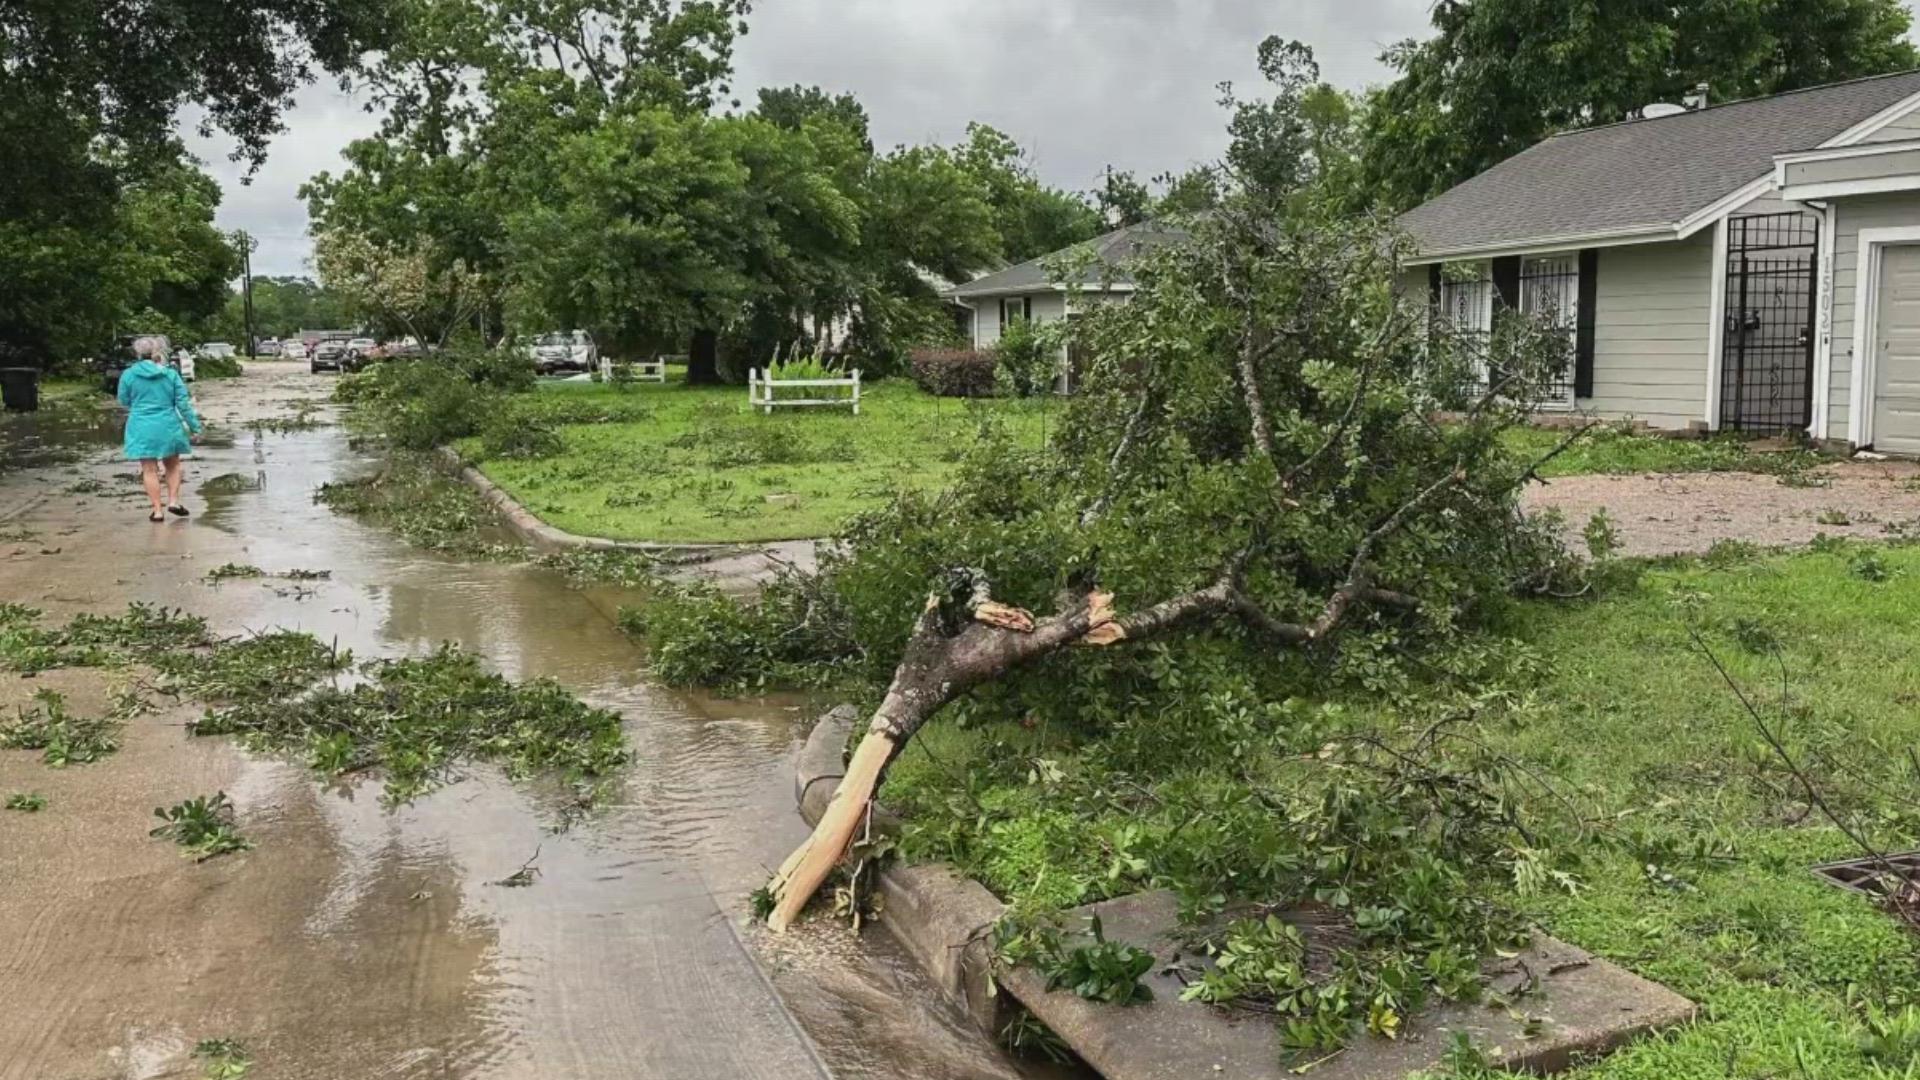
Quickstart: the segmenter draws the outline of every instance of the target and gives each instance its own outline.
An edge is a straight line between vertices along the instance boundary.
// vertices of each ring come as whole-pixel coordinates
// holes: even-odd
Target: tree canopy
[[[1434,38],[1398,43],[1384,55],[1399,77],[1372,97],[1364,119],[1364,184],[1387,208],[1404,209],[1471,177],[1559,130],[1618,121],[1651,102],[1675,102],[1703,81],[1715,100],[1746,98],[1920,66],[1920,56],[1907,38],[1912,16],[1901,0],[1443,0],[1433,6]]]
[[[223,285],[236,266],[231,250],[210,226],[219,191],[186,157],[174,133],[177,112],[188,102],[202,110],[203,128],[224,130],[238,141],[238,156],[258,164],[295,89],[321,71],[346,71],[362,49],[381,40],[387,0],[347,0],[319,5],[302,0],[247,0],[212,5],[191,0],[145,0],[135,5],[104,0],[23,0],[7,5],[0,30],[0,142],[9,148],[9,165],[0,178],[0,258],[9,270],[0,283],[0,343],[37,360],[71,356],[101,344],[118,324],[206,318],[224,304]]]
[[[1043,185],[1012,138],[976,125],[961,146],[874,147],[865,110],[853,96],[807,86],[764,88],[751,112],[729,99],[730,55],[748,5],[617,0],[461,5],[457,17],[424,0],[402,4],[395,45],[367,74],[371,93],[389,109],[381,133],[348,147],[346,171],[314,177],[305,190],[316,232],[360,234],[375,246],[405,253],[429,237],[442,270],[456,261],[498,283],[496,315],[524,333],[559,327],[593,328],[618,349],[681,351],[697,336],[763,363],[775,348],[797,342],[836,349],[870,371],[898,367],[906,345],[953,332],[936,287],[1089,238],[1099,232],[1099,217],[1087,199]],[[702,354],[695,375],[715,376],[714,355]]]

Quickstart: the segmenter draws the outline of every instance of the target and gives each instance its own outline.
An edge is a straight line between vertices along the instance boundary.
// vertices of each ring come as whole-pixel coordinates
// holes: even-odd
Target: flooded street
[[[791,756],[818,705],[798,699],[719,701],[650,685],[641,652],[613,626],[618,591],[575,588],[550,570],[440,558],[313,504],[319,484],[373,467],[337,427],[256,435],[247,421],[287,415],[334,384],[293,365],[250,364],[245,379],[197,386],[202,413],[235,442],[200,450],[189,466],[189,521],[148,524],[132,467],[119,459],[116,418],[52,412],[0,421],[0,599],[34,605],[56,620],[142,601],[204,614],[221,635],[281,627],[308,631],[365,657],[417,654],[453,641],[513,680],[547,676],[624,717],[635,759],[600,809],[562,832],[558,793],[474,765],[463,780],[397,810],[382,805],[378,781],[328,787],[300,764],[244,752],[225,739],[188,736],[194,706],[167,707],[129,723],[122,750],[97,764],[53,771],[28,752],[0,751],[0,792],[40,791],[48,809],[0,818],[0,1080],[198,1077],[190,1052],[199,1039],[238,1038],[253,1052],[252,1078],[412,1077],[595,1080],[599,1078],[1010,1077],[1030,1075],[944,1009],[876,931],[854,942],[840,926],[812,926],[776,944],[746,926],[746,897],[804,833],[793,809]],[[255,849],[197,866],[148,834],[154,807],[226,790]],[[41,686],[62,690],[77,713],[99,715],[126,673],[62,669],[31,678],[0,674],[0,711],[9,715]],[[227,562],[330,572],[327,580],[207,580],[208,572]],[[496,884],[526,865],[538,872],[529,888]],[[198,485],[218,475],[235,493],[203,496]]]

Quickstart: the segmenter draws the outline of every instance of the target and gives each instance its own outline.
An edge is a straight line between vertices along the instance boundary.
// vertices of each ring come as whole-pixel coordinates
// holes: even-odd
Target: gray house
[[[1419,248],[1404,289],[1422,290],[1457,326],[1488,329],[1497,308],[1514,308],[1553,319],[1574,339],[1574,362],[1550,407],[1639,420],[1660,428],[1792,432],[1857,448],[1920,454],[1920,72],[1913,71],[1559,134],[1418,207],[1399,220]]]
[[[1126,299],[1135,288],[1127,266],[1135,256],[1154,247],[1186,238],[1188,233],[1170,226],[1149,222],[1115,230],[1085,243],[1091,256],[1075,283],[1056,281],[1049,266],[1075,249],[1069,248],[997,271],[941,293],[943,297],[970,312],[971,344],[976,349],[988,349],[999,341],[1003,328],[1016,319],[1039,324],[1071,319],[1091,305]],[[1060,354],[1061,391],[1071,389],[1073,366],[1065,350]]]

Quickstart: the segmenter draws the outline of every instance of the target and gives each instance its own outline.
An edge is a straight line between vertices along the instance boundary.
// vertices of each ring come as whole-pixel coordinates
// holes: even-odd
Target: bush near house
[[[998,357],[992,352],[969,349],[920,349],[913,352],[911,359],[912,377],[921,389],[936,396],[973,398],[990,396],[995,392]]]

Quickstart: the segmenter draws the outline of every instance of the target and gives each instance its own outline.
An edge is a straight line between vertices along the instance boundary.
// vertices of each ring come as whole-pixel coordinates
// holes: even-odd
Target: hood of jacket
[[[171,369],[150,359],[141,359],[128,369],[134,376],[142,378],[155,378],[164,377]]]

